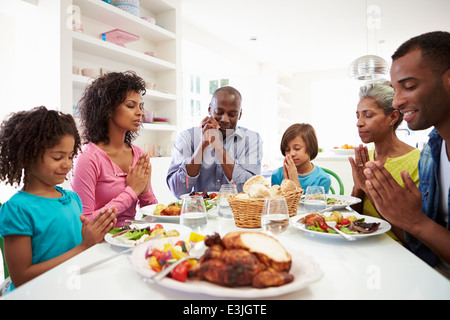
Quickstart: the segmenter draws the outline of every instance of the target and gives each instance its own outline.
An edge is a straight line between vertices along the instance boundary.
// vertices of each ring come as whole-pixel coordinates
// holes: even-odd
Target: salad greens
[[[365,219],[361,218],[346,224],[337,224],[336,227],[342,232],[346,234],[352,235],[359,234],[366,234],[375,232],[379,227],[381,223],[364,223]],[[331,228],[324,222],[319,222],[315,221],[315,226],[307,226],[307,229],[313,231],[334,234],[338,234],[335,230]]]
[[[214,199],[204,199],[204,201],[205,207],[207,211],[213,208],[216,203],[218,199],[216,196]],[[178,201],[176,201],[169,204],[169,206],[171,205],[182,206],[182,201],[180,200]]]
[[[180,235],[176,229],[166,231],[161,224],[156,224],[154,227],[148,226],[144,228],[140,228],[135,225],[135,229],[128,225],[124,226],[120,228],[114,228],[109,231],[110,234],[112,234],[112,237],[124,243],[131,243],[147,241],[155,238],[176,237]]]

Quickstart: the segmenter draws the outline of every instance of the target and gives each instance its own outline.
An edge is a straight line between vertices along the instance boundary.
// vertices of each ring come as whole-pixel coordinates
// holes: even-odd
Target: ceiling
[[[184,21],[208,33],[218,40],[261,62],[277,64],[298,72],[303,71],[345,68],[357,57],[367,54],[378,54],[390,62],[390,56],[401,43],[413,36],[433,30],[450,30],[450,20],[448,16],[450,9],[450,0],[323,0],[182,0],[182,14]],[[369,15],[369,21],[378,21],[378,28],[367,28],[366,8],[373,12],[371,5],[377,6],[379,15]]]

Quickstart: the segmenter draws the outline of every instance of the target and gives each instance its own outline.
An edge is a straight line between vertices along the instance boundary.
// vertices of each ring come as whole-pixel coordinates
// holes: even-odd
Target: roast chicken
[[[301,222],[308,226],[315,226],[315,224],[316,222],[320,224],[320,223],[324,223],[326,222],[324,216],[321,215],[316,213],[311,213],[313,214],[309,214],[299,220]]]
[[[169,216],[179,216],[181,212],[181,207],[173,204],[165,208],[161,211],[160,215]]]
[[[281,245],[277,240],[265,234],[253,232],[231,232],[222,238],[216,233],[205,238],[205,244],[209,247],[197,264],[189,271],[189,276],[206,280],[220,285],[232,287],[241,286],[250,286],[261,288],[279,286],[292,282],[294,278],[289,272],[291,265],[291,258],[289,254]]]

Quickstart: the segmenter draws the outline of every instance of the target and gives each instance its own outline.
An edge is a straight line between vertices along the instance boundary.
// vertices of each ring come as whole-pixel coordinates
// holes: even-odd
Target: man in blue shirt
[[[200,127],[194,127],[181,132],[174,146],[172,162],[169,168],[167,178],[168,185],[173,194],[178,198],[183,194],[194,192],[213,191],[219,191],[222,184],[236,183],[238,192],[242,191],[243,185],[250,177],[260,174],[261,170],[262,148],[262,141],[259,134],[255,132],[242,127],[238,127],[237,123],[241,116],[241,95],[235,88],[227,86],[217,89],[214,94],[208,109],[209,115],[202,120]]]
[[[401,172],[405,186],[404,190],[398,185],[380,163],[374,162],[368,163],[365,172],[369,192],[380,214],[394,225],[404,230],[410,250],[432,266],[437,266],[445,275],[450,276],[450,242],[449,219],[450,187],[450,32],[431,32],[413,38],[401,45],[394,54],[391,70],[391,84],[395,90],[393,106],[404,114],[404,118],[411,130],[422,130],[434,126],[427,144],[421,153],[419,164],[419,188],[416,188],[411,178],[406,172]]]

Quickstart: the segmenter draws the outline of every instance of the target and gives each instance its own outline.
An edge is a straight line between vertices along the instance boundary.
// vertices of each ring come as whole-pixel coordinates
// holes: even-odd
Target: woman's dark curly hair
[[[28,180],[28,174],[29,170],[39,157],[42,159],[46,149],[51,148],[58,144],[65,135],[72,135],[75,140],[73,152],[75,157],[81,145],[80,137],[74,120],[71,115],[62,113],[54,110],[48,110],[45,106],[40,106],[28,111],[23,111],[12,114],[9,119],[2,122],[0,129],[0,180],[12,185],[17,184],[18,185],[23,181],[25,187]]]
[[[112,115],[113,110],[123,103],[130,92],[134,91],[144,96],[146,92],[145,85],[145,81],[133,71],[115,72],[108,73],[96,79],[84,92],[80,100],[78,105],[81,117],[82,136],[85,143],[91,142],[96,143],[109,143],[108,123]],[[131,131],[127,131],[124,142],[130,146],[137,133]]]

